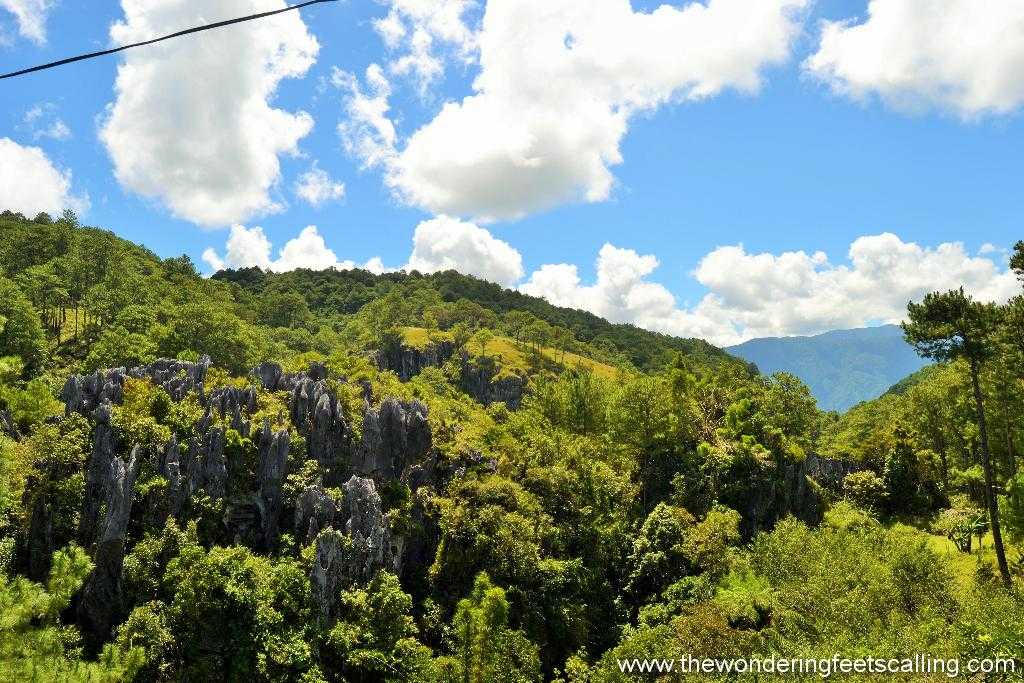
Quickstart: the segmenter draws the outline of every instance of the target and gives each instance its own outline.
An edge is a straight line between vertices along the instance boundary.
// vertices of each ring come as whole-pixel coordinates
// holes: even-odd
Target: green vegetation
[[[959,292],[933,295],[910,307],[906,338],[938,363],[880,397],[840,415],[819,410],[807,387],[791,374],[761,375],[709,345],[616,325],[460,275],[233,271],[204,280],[186,258],[165,259],[66,216],[39,222],[5,212],[0,218],[0,497],[0,681],[398,681],[586,683],[651,680],[649,675],[623,673],[618,661],[636,658],[786,656],[1014,658],[1024,672],[1024,562],[1024,473],[1017,466],[1024,398],[1024,296],[1001,307],[979,305]]]

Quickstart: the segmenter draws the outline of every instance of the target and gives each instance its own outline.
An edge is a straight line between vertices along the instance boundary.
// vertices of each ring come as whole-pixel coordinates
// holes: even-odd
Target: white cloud
[[[713,0],[690,3],[680,8],[664,5],[650,13],[633,11],[629,0],[522,2],[514,0],[490,0],[477,38],[480,72],[473,85],[474,94],[458,102],[446,102],[436,117],[399,146],[387,119],[389,87],[382,87],[382,68],[376,67],[370,95],[365,95],[351,77],[338,82],[348,90],[347,121],[341,128],[347,147],[369,166],[383,167],[386,182],[401,200],[439,214],[470,216],[482,220],[510,219],[566,202],[607,200],[615,184],[611,168],[622,161],[619,147],[633,115],[654,110],[668,102],[706,99],[729,89],[753,94],[761,87],[764,68],[787,61],[808,0]],[[387,40],[397,41],[402,32],[390,22],[381,30]]]
[[[415,78],[422,90],[438,79],[444,72],[445,50],[452,51],[464,61],[471,61],[475,46],[475,31],[467,24],[466,14],[477,4],[471,0],[386,0],[389,7],[387,15],[373,22],[374,27],[395,58],[388,65],[391,73]]]
[[[346,270],[359,267],[378,273],[387,270],[377,256],[360,266],[351,260],[339,260],[335,252],[329,248],[316,226],[306,226],[298,236],[286,242],[279,252],[277,259],[272,259],[272,244],[261,227],[248,228],[241,225],[233,225],[225,246],[225,253],[222,257],[214,248],[207,248],[201,256],[213,271],[229,268],[257,267],[274,272],[285,272],[301,268],[315,270],[335,269]]]
[[[20,128],[31,132],[33,139],[49,138],[58,141],[65,141],[72,137],[71,129],[67,125],[57,114],[57,106],[52,103],[47,102],[35,105],[27,110],[23,118],[23,123]]]
[[[0,198],[0,208],[20,212],[29,217],[33,217],[42,210],[58,216],[66,207],[82,213],[89,209],[88,196],[72,194],[72,171],[58,169],[40,148],[20,145],[7,137],[0,139]]]
[[[302,174],[295,183],[295,191],[298,196],[314,207],[318,207],[329,201],[342,199],[345,194],[345,185],[332,179],[327,172],[314,165],[310,170]]]
[[[365,79],[370,92],[364,91],[358,79],[353,74],[334,68],[331,82],[346,94],[346,117],[338,126],[339,135],[347,152],[361,160],[364,168],[387,167],[392,165],[396,156],[397,133],[394,125],[388,115],[390,108],[388,100],[392,91],[390,83],[379,64],[372,64],[367,68]]]
[[[950,110],[964,119],[986,114],[1008,114],[1024,104],[1024,1],[1008,0],[870,0],[867,18],[863,21],[824,22],[819,50],[804,63],[807,70],[839,93],[859,100],[875,94],[896,109],[913,110],[931,107]]]
[[[848,263],[835,264],[823,252],[748,253],[741,245],[719,247],[702,259],[693,275],[708,291],[696,306],[681,308],[667,288],[646,278],[659,266],[656,258],[606,244],[598,254],[596,283],[583,285],[574,264],[543,265],[519,288],[527,294],[545,297],[554,304],[585,309],[616,322],[632,323],[648,329],[686,337],[701,337],[723,346],[756,337],[810,334],[827,330],[864,326],[876,322],[898,322],[904,318],[907,301],[920,299],[928,292],[962,286],[982,300],[1004,301],[1020,291],[1013,272],[1001,269],[989,258],[970,255],[961,243],[945,243],[930,249],[888,233],[857,238],[848,249]]]
[[[462,273],[474,275],[507,286],[512,286],[522,278],[524,272],[520,253],[507,243],[494,237],[489,231],[474,224],[444,215],[420,223],[416,228],[413,240],[413,250],[405,269],[427,273],[452,269]]]
[[[52,0],[0,0],[0,8],[14,15],[20,35],[38,44],[44,44],[46,40],[46,22],[47,16],[54,4]]]
[[[281,79],[304,76],[313,64],[320,47],[296,11],[266,19],[129,52],[118,69],[115,98],[102,125],[101,136],[114,163],[117,180],[127,189],[165,204],[174,215],[204,226],[221,226],[282,209],[270,194],[280,181],[280,154],[297,154],[297,144],[313,127],[313,118],[305,112],[292,113],[270,106]],[[111,26],[111,37],[115,45],[149,38],[166,31],[285,6],[284,0],[221,0],[213,11],[208,4],[181,0],[121,0],[126,19]]]

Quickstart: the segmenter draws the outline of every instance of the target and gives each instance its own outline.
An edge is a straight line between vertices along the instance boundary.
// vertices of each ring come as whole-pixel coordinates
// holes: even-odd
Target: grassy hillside
[[[879,396],[901,379],[921,368],[925,363],[903,339],[903,334],[898,326],[890,325],[880,327],[835,331],[809,337],[764,338],[752,340],[727,349],[731,353],[754,364],[764,373],[789,372],[801,378],[809,387],[823,409],[844,411],[860,402]]]

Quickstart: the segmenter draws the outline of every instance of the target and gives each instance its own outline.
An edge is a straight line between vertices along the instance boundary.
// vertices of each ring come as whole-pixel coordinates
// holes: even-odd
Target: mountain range
[[[779,337],[754,339],[725,349],[730,353],[756,365],[760,371],[766,374],[782,371],[796,375],[807,384],[823,410],[845,411],[860,402],[877,397],[901,380],[928,364],[904,341],[902,331],[896,324],[874,327],[832,331],[812,336]]]

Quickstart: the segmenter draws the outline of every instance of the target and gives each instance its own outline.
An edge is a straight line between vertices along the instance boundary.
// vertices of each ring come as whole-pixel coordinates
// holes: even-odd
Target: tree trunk
[[[970,371],[977,413],[979,431],[982,453],[982,462],[985,480],[986,498],[989,511],[990,523],[1000,574],[1004,585],[1008,588],[1012,587],[1012,582],[1005,554],[1000,528],[998,502],[994,485],[982,394],[980,386],[978,362],[972,359],[970,363]]]

